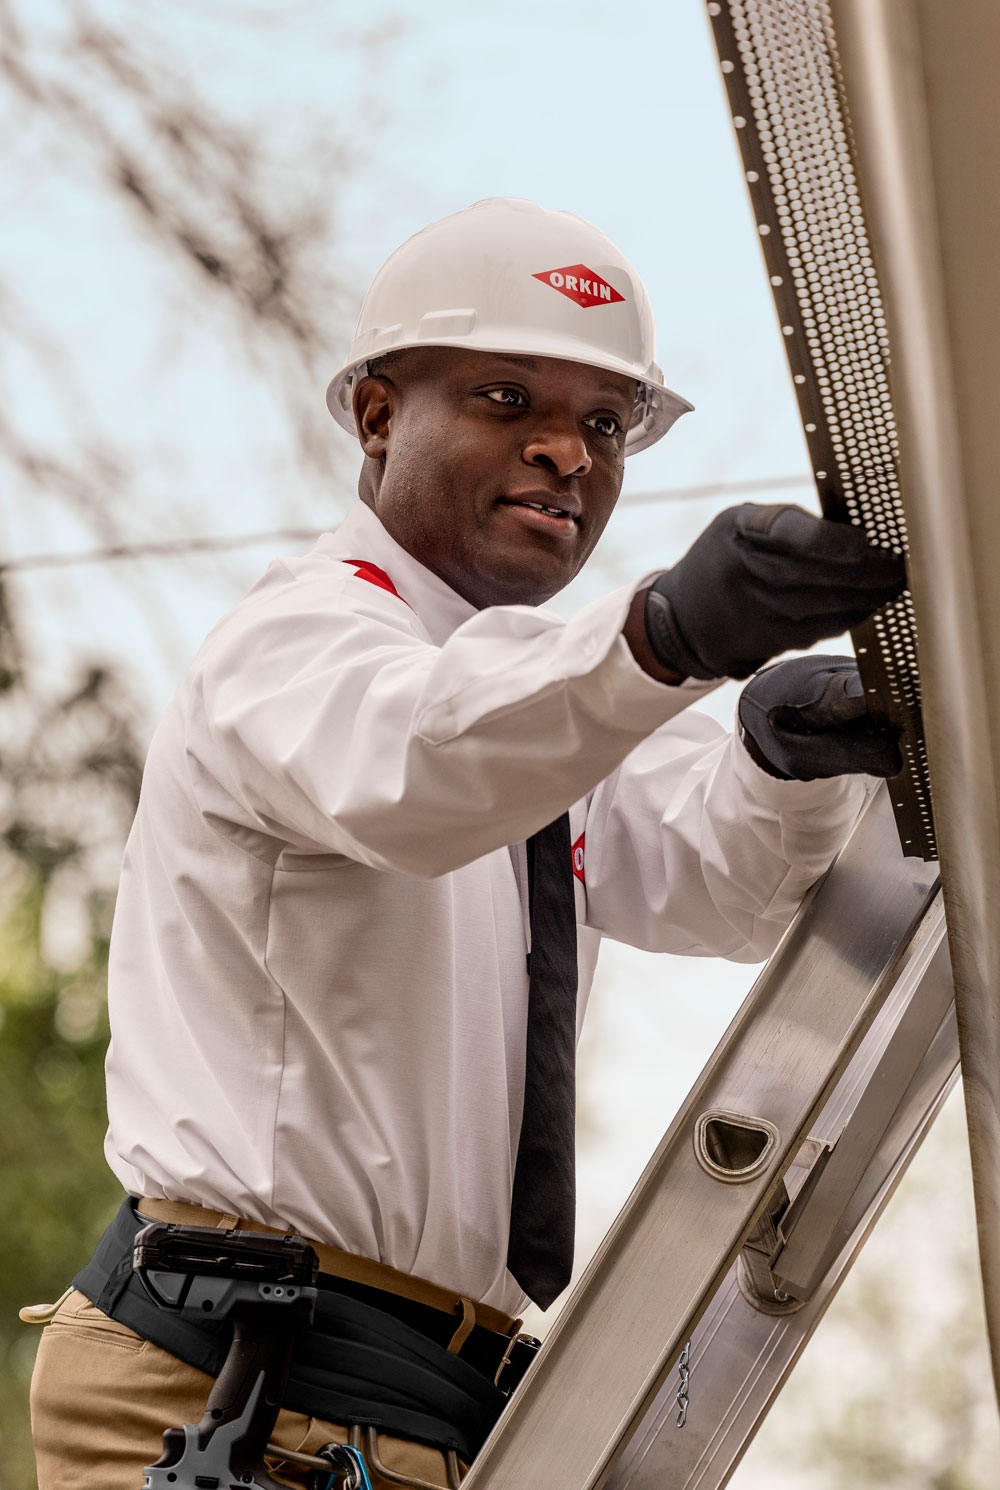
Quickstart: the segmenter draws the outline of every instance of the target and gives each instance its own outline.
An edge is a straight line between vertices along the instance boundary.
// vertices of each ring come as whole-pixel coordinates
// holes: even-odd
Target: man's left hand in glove
[[[861,680],[853,657],[812,655],[778,663],[756,674],[741,693],[738,712],[741,738],[754,761],[774,778],[805,781],[856,773],[891,778],[903,770],[896,727],[877,722],[868,714]]]

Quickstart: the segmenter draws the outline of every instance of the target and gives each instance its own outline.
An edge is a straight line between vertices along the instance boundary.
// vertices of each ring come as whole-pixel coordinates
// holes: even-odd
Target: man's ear
[[[353,393],[353,410],[359,439],[365,455],[372,459],[379,460],[385,455],[391,421],[398,395],[395,385],[387,378],[366,376],[360,380]]]

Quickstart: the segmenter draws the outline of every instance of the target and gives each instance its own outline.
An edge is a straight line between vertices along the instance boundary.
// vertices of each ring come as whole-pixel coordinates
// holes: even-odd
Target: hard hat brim
[[[467,337],[443,337],[432,340],[414,339],[385,347],[359,358],[350,358],[329,383],[326,394],[327,407],[335,420],[348,434],[357,435],[353,411],[353,389],[366,371],[368,362],[382,356],[412,347],[433,346],[451,346],[461,349],[524,356],[549,357],[617,373],[635,380],[643,391],[642,416],[627,432],[625,450],[628,456],[647,448],[663,437],[683,414],[693,410],[693,404],[650,375],[655,369],[645,369],[645,376],[632,364],[612,356],[595,355],[592,343],[582,344],[572,337],[546,334],[543,344],[530,345],[531,337],[514,337],[497,329],[492,335],[478,327],[474,346],[470,346]]]

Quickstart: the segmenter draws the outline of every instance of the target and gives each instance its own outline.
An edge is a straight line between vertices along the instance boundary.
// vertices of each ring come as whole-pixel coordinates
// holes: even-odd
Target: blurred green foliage
[[[35,1482],[28,1427],[27,1387],[41,1329],[18,1321],[19,1306],[57,1299],[85,1260],[120,1200],[120,1187],[104,1163],[102,1143],[106,1124],[103,1067],[107,1043],[106,968],[114,880],[127,826],[136,802],[142,761],[122,694],[106,671],[92,669],[73,692],[55,699],[39,699],[26,683],[14,630],[0,594],[0,1071],[4,1121],[0,1125],[0,1231],[4,1264],[0,1276],[0,1490],[32,1490]]]

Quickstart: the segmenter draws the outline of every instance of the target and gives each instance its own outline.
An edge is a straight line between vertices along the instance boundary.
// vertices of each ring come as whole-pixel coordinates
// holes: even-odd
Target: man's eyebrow
[[[603,382],[599,385],[601,392],[619,397],[628,398],[627,391],[622,389],[619,385],[612,384],[609,382]],[[638,397],[637,393],[634,397]]]
[[[493,353],[489,354],[494,360],[510,364],[531,371],[538,371],[538,361],[532,358],[507,354]]]
[[[539,371],[539,365],[537,360],[529,357],[519,356],[511,354],[494,353],[489,355],[496,361],[503,362],[533,372]],[[620,386],[602,380],[600,387],[602,391],[613,394],[621,395],[623,391]]]

